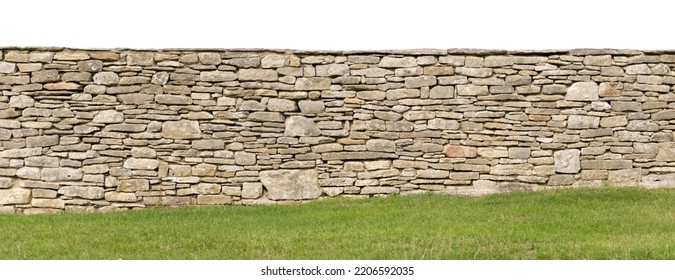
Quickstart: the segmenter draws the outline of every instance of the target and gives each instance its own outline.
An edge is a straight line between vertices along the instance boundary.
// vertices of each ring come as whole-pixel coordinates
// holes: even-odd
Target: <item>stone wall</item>
[[[605,183],[647,186],[675,186],[675,92],[675,53],[622,50],[499,51],[466,49],[351,52],[316,52],[277,50],[91,50],[0,48],[0,212],[29,213],[126,209],[162,205],[205,204],[260,204],[315,199],[324,196],[361,196],[428,191],[468,194],[478,194],[553,185],[593,185]]]

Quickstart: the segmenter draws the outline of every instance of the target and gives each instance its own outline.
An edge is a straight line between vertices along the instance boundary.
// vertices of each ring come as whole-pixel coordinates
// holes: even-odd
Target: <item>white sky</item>
[[[675,36],[672,4],[655,0],[625,1],[572,0],[452,1],[411,0],[407,1],[343,0],[336,1],[210,0],[172,1],[152,0],[78,1],[74,0],[7,0],[0,5],[0,46],[50,46],[88,48],[283,48],[311,50],[346,50],[436,48],[541,49],[596,48],[675,49]]]

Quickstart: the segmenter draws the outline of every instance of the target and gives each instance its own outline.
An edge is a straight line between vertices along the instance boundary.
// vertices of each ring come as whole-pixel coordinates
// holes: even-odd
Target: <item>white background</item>
[[[333,1],[313,0],[278,1],[270,0],[200,0],[178,1],[144,0],[86,1],[66,0],[6,0],[0,4],[0,46],[51,46],[89,48],[283,48],[311,50],[352,50],[430,48],[548,49],[593,48],[675,49],[674,23],[670,1],[645,0],[631,1],[566,0],[562,1],[492,0],[442,1],[420,0],[404,1],[346,0]]]

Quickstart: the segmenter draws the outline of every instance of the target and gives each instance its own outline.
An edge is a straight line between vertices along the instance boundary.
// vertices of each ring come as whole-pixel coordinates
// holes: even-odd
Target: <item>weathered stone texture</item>
[[[597,184],[604,180],[617,184],[655,186],[675,183],[675,150],[673,127],[675,120],[675,79],[671,74],[675,55],[619,50],[588,50],[521,52],[473,50],[420,50],[373,52],[299,52],[288,50],[98,50],[0,49],[0,183],[0,210],[26,214],[79,209],[104,210],[138,208],[157,205],[214,204],[262,204],[330,196],[367,196],[426,191],[466,194],[482,194],[539,185]]]

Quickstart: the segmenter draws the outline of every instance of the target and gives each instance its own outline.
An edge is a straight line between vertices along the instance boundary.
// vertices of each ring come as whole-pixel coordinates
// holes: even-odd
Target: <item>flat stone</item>
[[[591,116],[574,115],[570,115],[569,117],[568,115],[567,127],[570,129],[582,129],[597,128],[599,127],[600,119],[599,117]]]
[[[483,66],[486,67],[496,67],[509,66],[514,64],[514,57],[510,56],[486,56],[484,60]]]
[[[612,56],[610,55],[589,55],[591,56],[586,56],[583,61],[584,65],[599,66],[611,66],[612,64]]]
[[[9,107],[16,108],[21,108],[19,109],[25,108],[32,107],[35,103],[34,99],[28,96],[23,95],[19,95],[17,96],[11,96],[9,102]]]
[[[416,77],[406,77],[405,80],[405,87],[408,88],[418,88],[422,87],[436,85],[437,81],[435,76],[420,76]]]
[[[566,94],[565,99],[571,101],[594,101],[599,99],[599,89],[598,85],[594,82],[579,82],[572,84],[568,89]]]
[[[656,112],[652,114],[651,119],[656,120],[671,120],[675,119],[675,110],[665,110],[657,112]]]
[[[199,139],[202,137],[202,133],[200,129],[198,121],[192,121],[182,120],[180,121],[168,121],[163,123],[161,132],[163,137],[173,139],[185,140],[188,139]]]
[[[480,96],[489,95],[489,91],[488,86],[466,85],[457,85],[457,95],[464,96]]]
[[[413,57],[404,57],[400,58],[394,57],[383,57],[380,61],[378,65],[378,67],[387,68],[397,68],[412,67],[417,66],[417,62],[415,58]]]
[[[316,75],[319,76],[337,76],[348,75],[350,70],[348,65],[344,64],[330,64],[326,65],[317,65],[316,68]]]
[[[671,143],[661,143],[659,144],[658,145],[658,151],[655,160],[658,161],[670,162],[675,161],[675,144]],[[653,150],[649,150],[652,151],[653,153]]]
[[[60,81],[60,76],[57,70],[43,70],[45,71],[41,71],[33,72],[31,75],[31,82],[34,83],[56,82]]]
[[[295,83],[294,90],[326,90],[330,89],[331,85],[331,78],[321,78],[315,77],[317,78],[298,78]]]
[[[13,180],[12,178],[2,177],[0,177],[0,189],[7,189],[11,188]]]
[[[77,90],[81,89],[81,85],[77,83],[67,82],[57,82],[59,83],[54,83],[44,84],[44,89],[49,90]]]
[[[77,51],[67,50],[55,54],[52,59],[58,60],[71,61],[86,60],[90,58],[90,57],[86,52],[82,51]]]
[[[59,136],[57,135],[47,135],[43,136],[37,136],[27,137],[26,140],[26,147],[30,148],[35,147],[45,147],[54,146],[59,144]]]
[[[388,131],[401,132],[409,132],[414,130],[414,123],[407,121],[401,120],[403,121],[387,121],[386,124],[386,130]]]
[[[40,169],[35,167],[20,167],[16,172],[16,176],[23,179],[38,180],[40,180]]]
[[[288,112],[297,111],[298,107],[295,101],[291,100],[274,98],[270,98],[272,99],[269,99],[267,104],[267,108],[269,111],[280,112]]]
[[[38,148],[28,148],[14,149],[10,149],[2,151],[0,151],[0,158],[24,158],[32,156],[37,156],[42,155],[42,148],[36,147]]]
[[[155,158],[156,156],[156,152],[154,149],[147,147],[134,147],[131,149],[131,153],[132,157],[137,158]]]
[[[477,152],[478,156],[488,158],[507,158],[509,155],[508,150],[504,147],[498,147],[494,148],[488,147],[479,147],[481,148],[477,148]]]
[[[122,123],[118,124],[110,124],[106,126],[106,130],[108,131],[127,132],[142,132],[146,130],[147,125],[145,124],[137,124],[125,123]]]
[[[429,97],[432,99],[447,99],[454,98],[454,87],[450,86],[436,86],[431,88]]]
[[[384,100],[385,98],[385,92],[381,91],[360,91],[356,93],[357,98],[359,98],[365,100]]]
[[[644,64],[638,64],[636,65],[630,65],[625,68],[625,70],[626,74],[633,75],[647,75],[652,74],[651,70],[648,65]]]
[[[295,170],[289,169],[287,170],[267,170],[259,172],[259,177],[261,182],[267,190],[268,198],[274,200],[291,200],[314,199],[319,197],[322,192],[318,182],[318,171],[311,169],[305,169]]]
[[[261,103],[261,102],[254,100],[244,100],[239,107],[240,112],[241,111],[264,111],[266,107],[266,106]]]
[[[206,65],[219,65],[221,62],[221,58],[220,54],[216,53],[199,53],[198,55],[199,61],[201,64]]]
[[[146,179],[130,179],[126,180],[119,180],[119,183],[116,189],[117,192],[127,192],[146,191],[150,190],[149,183],[150,182]]]
[[[102,70],[103,66],[103,62],[99,60],[85,60],[87,61],[82,61],[78,62],[78,70],[82,72],[98,72]]]
[[[193,99],[188,96],[176,95],[164,94],[160,94],[155,96],[155,101],[160,104],[175,105],[189,105],[193,103]]]
[[[558,173],[577,173],[581,170],[580,160],[580,156],[581,152],[577,149],[570,149],[566,150],[554,151],[554,161],[555,171]]]
[[[457,130],[461,127],[460,126],[459,122],[455,120],[450,120],[438,118],[433,118],[435,119],[430,119],[427,124],[427,128],[433,130]]]
[[[192,148],[199,150],[220,150],[224,149],[225,144],[223,140],[219,139],[205,139],[201,140],[193,140],[192,143]]]
[[[17,68],[15,63],[10,63],[2,61],[0,61],[0,73],[5,74],[9,74],[13,73],[17,71]]]
[[[332,153],[325,153],[320,156],[324,160],[365,160],[380,159],[397,158],[398,156],[394,154],[387,152],[336,152]]]
[[[278,75],[275,70],[255,69],[240,69],[238,72],[238,79],[241,81],[275,81],[278,79]]]
[[[264,68],[278,68],[286,66],[286,62],[290,59],[288,55],[278,54],[269,54],[264,56],[261,60],[261,67]]]
[[[638,102],[618,101],[611,101],[612,110],[615,111],[619,111],[621,112],[626,111],[630,111],[637,112],[642,111],[642,106],[643,105]]]
[[[405,147],[404,146],[404,150],[408,151],[419,152],[430,153],[439,152],[443,151],[444,147],[440,144],[430,143],[417,142],[413,144]]]
[[[200,81],[209,82],[220,82],[233,81],[237,79],[238,75],[238,74],[232,72],[220,71],[212,71],[210,72],[200,72]],[[153,79],[154,81],[154,77],[153,75]]]
[[[78,197],[86,199],[96,200],[104,198],[104,190],[102,187],[84,186],[63,186],[58,191],[59,194],[70,197]]]
[[[276,112],[253,112],[248,115],[248,119],[251,121],[274,122],[284,122],[285,118],[283,114]]]
[[[456,74],[470,77],[485,78],[492,76],[493,72],[493,70],[489,68],[473,68],[463,67],[459,67],[455,69]]]
[[[445,179],[449,178],[449,171],[443,170],[426,169],[422,170],[418,170],[415,175],[419,178],[432,179]]]
[[[197,204],[200,205],[227,205],[232,204],[232,196],[219,194],[213,194],[209,195],[206,194],[197,196]]]
[[[581,160],[581,168],[585,170],[587,169],[610,170],[615,170],[628,169],[633,167],[633,162],[630,160]]]
[[[510,175],[520,175],[524,176],[531,175],[533,167],[531,164],[507,164],[509,165],[501,164],[497,164],[499,165],[492,166],[489,173],[493,175],[507,176]]]
[[[319,114],[324,112],[325,110],[325,105],[323,101],[301,100],[298,103],[301,112],[307,114]]]
[[[120,112],[113,110],[106,110],[98,112],[92,121],[94,123],[102,123],[106,124],[111,123],[120,123],[124,122],[124,114]]]
[[[321,131],[314,122],[314,121],[308,118],[300,116],[291,116],[286,119],[285,123],[285,127],[284,136],[321,136]]]
[[[208,164],[202,163],[203,164],[198,164],[192,167],[192,175],[197,176],[215,176],[216,170],[217,170],[217,166],[212,164]],[[213,193],[217,193],[220,192],[220,187],[219,185],[215,185],[211,186],[211,184],[206,184],[206,186],[210,186],[210,188],[218,188],[213,191]],[[202,194],[205,192],[198,192]]]
[[[29,189],[19,188],[12,188],[10,189],[0,189],[0,205],[24,204],[30,203],[31,197],[31,192]]]
[[[405,89],[397,89],[387,90],[386,93],[386,99],[389,100],[395,100],[413,98],[417,98],[421,96],[421,94],[420,89],[407,89],[403,88]]]
[[[136,169],[153,170],[158,168],[160,163],[159,161],[154,159],[140,158],[129,158],[124,162],[123,167],[125,168],[132,169]]]
[[[398,188],[394,187],[363,187],[361,190],[360,194],[364,195],[385,194],[399,193],[400,191]]]
[[[371,139],[366,142],[366,147],[368,151],[383,152],[395,152],[396,150],[396,146],[394,142],[390,140],[382,139]]]
[[[375,117],[382,120],[391,121],[397,121],[401,119],[402,119],[402,115],[398,113],[385,111],[375,111],[374,114]]]
[[[112,72],[99,72],[93,76],[93,79],[95,84],[104,85],[115,85],[119,83],[119,77],[116,73]]]
[[[46,181],[76,181],[82,179],[83,175],[82,169],[66,168],[43,168],[41,171],[41,180]]]
[[[472,158],[477,156],[477,149],[474,147],[463,146],[451,145],[449,144],[444,146],[443,153],[447,156],[445,157],[454,158]]]
[[[338,143],[328,143],[326,144],[322,144],[316,145],[311,148],[313,153],[317,153],[336,152],[343,151],[344,147],[342,144]]]
[[[642,174],[642,170],[639,168],[632,168],[634,169],[618,170],[612,170],[608,172],[607,180],[612,183],[617,184],[629,184],[629,186],[637,186],[641,180]]]
[[[117,192],[106,192],[104,196],[105,201],[116,202],[134,202],[138,201],[138,200],[137,196],[133,193]]]

